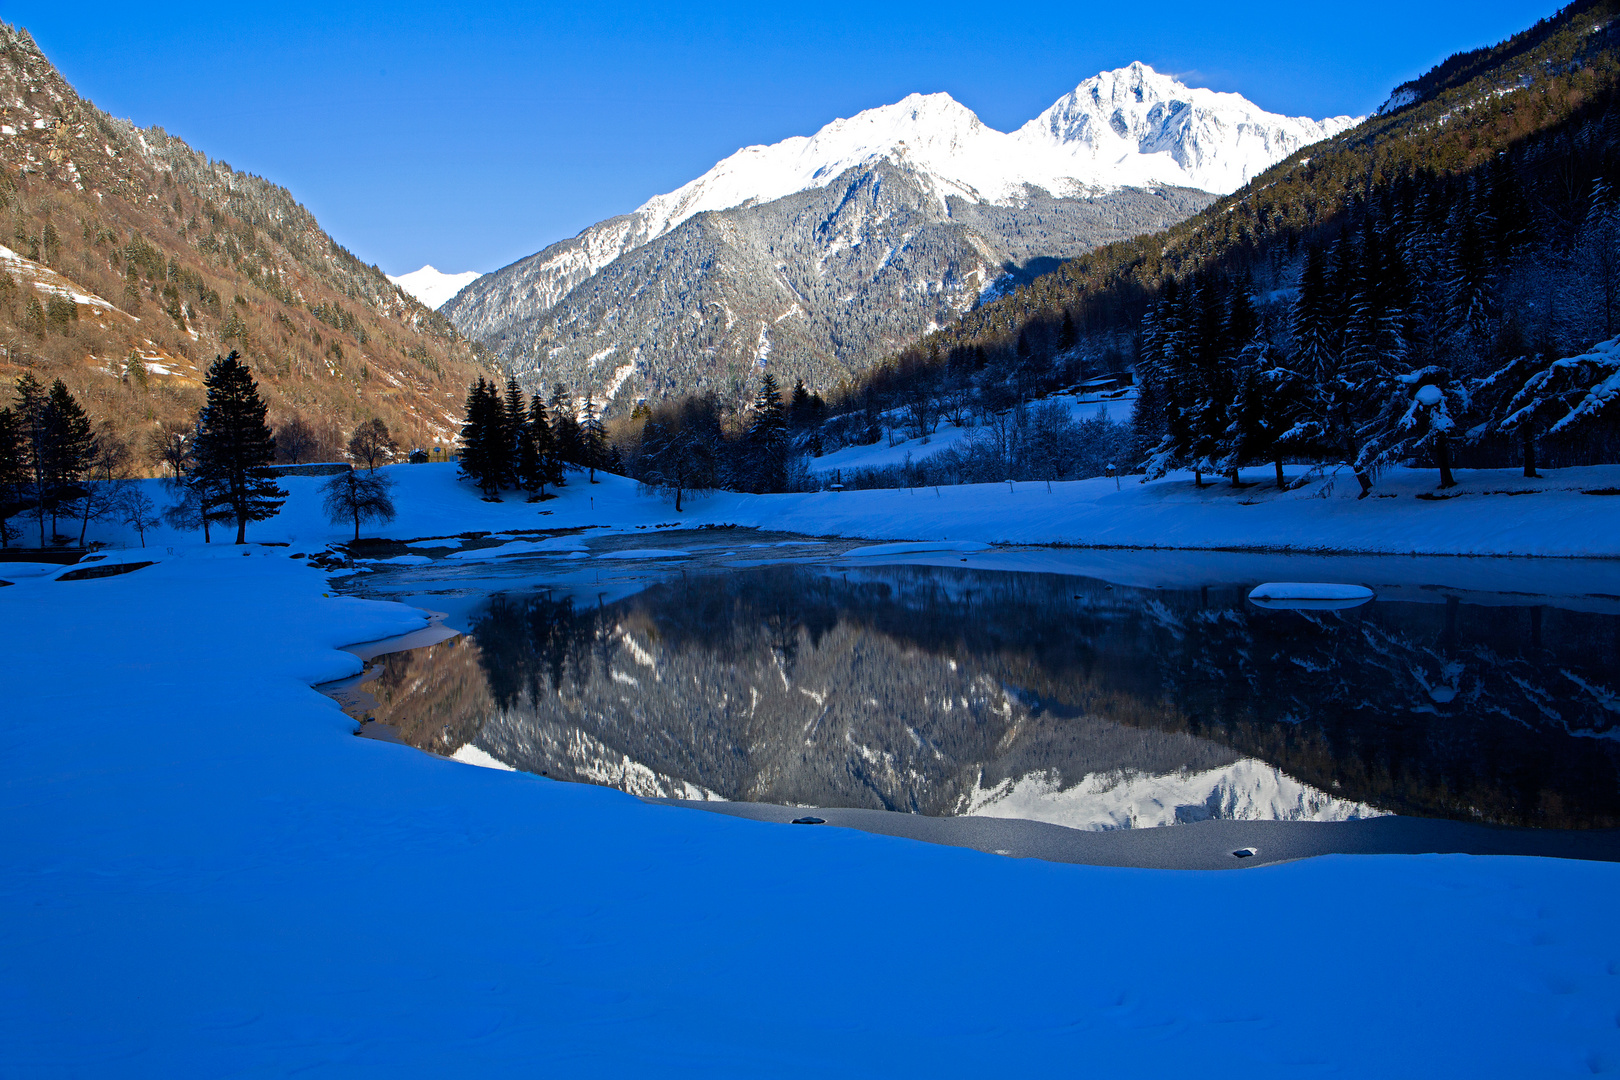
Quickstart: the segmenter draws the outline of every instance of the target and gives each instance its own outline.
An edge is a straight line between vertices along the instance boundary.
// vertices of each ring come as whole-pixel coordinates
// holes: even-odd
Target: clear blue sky
[[[0,15],[26,28],[79,91],[111,114],[162,127],[211,155],[287,186],[343,245],[393,274],[430,262],[443,271],[492,270],[693,178],[739,147],[812,132],[832,119],[920,92],[946,91],[1001,131],[1023,124],[1087,76],[1139,59],[1192,84],[1241,93],[1268,110],[1317,117],[1374,110],[1393,87],[1456,51],[1498,41],[1558,9],[1546,0],[1299,2],[1020,3],[571,5],[272,4],[72,4],[59,0],[16,0]]]

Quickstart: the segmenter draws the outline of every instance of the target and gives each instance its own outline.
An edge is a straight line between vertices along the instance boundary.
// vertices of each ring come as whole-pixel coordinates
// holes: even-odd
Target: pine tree
[[[80,482],[90,465],[95,443],[88,418],[59,378],[47,391],[27,372],[17,383],[17,417],[26,477],[27,499],[33,504],[38,518],[41,548],[46,545],[45,516],[50,515],[54,536],[58,516],[65,506],[84,495]]]
[[[531,454],[523,478],[523,486],[533,497],[543,497],[546,484],[558,485],[561,481],[562,466],[558,457],[555,442],[547,416],[546,405],[537,394],[530,402],[529,417],[525,430]]]
[[[23,496],[27,474],[23,457],[23,443],[21,427],[16,413],[9,407],[0,408],[0,548],[9,547],[9,540],[17,534],[9,519],[26,506]]]
[[[506,384],[501,416],[501,441],[502,459],[499,464],[501,476],[501,486],[520,487],[520,441],[528,413],[523,393],[515,377],[509,375]]]
[[[498,409],[498,401],[493,386],[481,377],[470,387],[466,401],[464,421],[460,436],[459,468],[462,476],[471,480],[491,499],[498,492],[500,482],[497,447],[501,436]]]
[[[606,433],[600,417],[589,392],[582,408],[582,418],[580,424],[580,464],[589,470],[589,482],[595,484],[594,471],[605,463],[607,443]]]
[[[753,405],[754,416],[750,428],[748,439],[754,454],[754,491],[759,492],[780,492],[786,490],[786,470],[789,441],[787,414],[777,382],[773,374],[767,372],[762,379],[760,389]]]
[[[571,393],[565,384],[557,382],[554,388],[549,404],[551,415],[551,428],[559,460],[567,464],[578,464],[582,450],[579,423]]]
[[[46,464],[49,427],[46,392],[31,372],[25,372],[15,383],[15,410],[19,447],[19,466],[22,476],[18,493],[21,500],[34,510],[39,529],[39,545],[42,549],[46,543],[44,524],[46,513]]]
[[[1152,428],[1146,425],[1155,414],[1162,415],[1162,426],[1144,461],[1144,479],[1156,479],[1188,459],[1193,443],[1192,424],[1195,393],[1188,356],[1188,331],[1184,301],[1177,281],[1173,278],[1166,280],[1158,300],[1149,312],[1151,331],[1145,338],[1140,366],[1145,393],[1149,395],[1151,408],[1144,413],[1144,427],[1139,429],[1140,446],[1147,447]],[[1196,290],[1188,289],[1189,299],[1196,299]]]
[[[1072,315],[1069,310],[1065,309],[1059,333],[1057,346],[1059,352],[1066,352],[1074,347],[1078,342],[1078,333]]]
[[[196,463],[188,483],[211,494],[204,507],[217,498],[219,506],[237,523],[236,544],[244,544],[247,522],[267,519],[277,513],[289,493],[277,486],[269,468],[275,457],[275,440],[265,421],[266,407],[248,368],[234,350],[225,358],[216,358],[204,379],[207,401],[201,413],[193,451]]]

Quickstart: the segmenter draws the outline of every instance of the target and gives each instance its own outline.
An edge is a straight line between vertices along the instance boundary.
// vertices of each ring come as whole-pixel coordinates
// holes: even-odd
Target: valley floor
[[[1458,470],[1458,487],[1439,493],[1433,470],[1392,470],[1364,500],[1353,475],[1308,476],[1303,468],[1289,468],[1290,489],[1278,491],[1271,470],[1249,470],[1240,489],[1223,480],[1195,487],[1191,474],[1177,473],[1146,485],[1137,477],[1048,483],[1032,482],[760,496],[723,492],[687,497],[679,514],[670,499],[639,490],[634,481],[600,472],[595,485],[576,473],[558,498],[530,504],[521,493],[502,492],[502,502],[486,502],[447,465],[391,466],[399,518],[381,530],[368,525],[364,533],[407,539],[476,531],[543,530],[588,527],[625,529],[733,524],[795,533],[915,541],[969,541],[994,544],[1446,555],[1520,555],[1620,558],[1620,464],[1555,470],[1540,479],[1523,479],[1516,470]],[[352,529],[330,525],[320,509],[319,478],[294,476],[280,481],[293,495],[278,517],[250,526],[249,539],[317,550],[352,537]],[[91,525],[90,536],[118,548],[139,546],[126,529]],[[152,547],[194,543],[197,537],[160,527],[146,536]],[[173,500],[162,481],[145,481],[160,508]]]
[[[125,576],[58,582],[55,568],[0,565],[0,621],[8,638],[0,795],[0,1040],[6,1076],[428,1075],[970,1076],[1032,1070],[1151,1076],[1535,1077],[1620,1072],[1620,930],[1610,915],[1620,865],[1523,857],[1337,856],[1222,873],[1077,866],[1010,858],[833,828],[799,828],[651,805],[612,790],[475,767],[352,736],[353,724],[311,684],[355,673],[360,661],[338,647],[417,629],[422,613],[403,606],[329,595],[325,577],[291,556],[344,537],[318,517],[313,481],[295,478],[284,515],[249,532],[292,547],[208,545],[164,534],[110,559],[156,561]],[[400,468],[398,538],[492,529],[720,522],[895,540],[1224,544],[1615,556],[1620,501],[1580,493],[1617,485],[1620,469],[1566,471],[1524,498],[1481,494],[1517,486],[1509,476],[1466,476],[1462,498],[1436,504],[1413,498],[1429,476],[1393,477],[1377,501],[1191,490],[1187,483],[1042,485],[758,498],[717,494],[682,514],[613,477],[593,487],[576,479],[556,501],[482,503],[442,467]]]

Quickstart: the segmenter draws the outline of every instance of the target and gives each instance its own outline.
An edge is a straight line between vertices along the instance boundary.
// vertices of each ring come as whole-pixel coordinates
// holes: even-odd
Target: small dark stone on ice
[[[1252,857],[1257,854],[1257,849],[1250,847],[1238,849],[1232,852],[1233,857],[1241,859]]]
[[[804,816],[792,820],[791,824],[814,825],[825,824],[825,819],[814,816]]]

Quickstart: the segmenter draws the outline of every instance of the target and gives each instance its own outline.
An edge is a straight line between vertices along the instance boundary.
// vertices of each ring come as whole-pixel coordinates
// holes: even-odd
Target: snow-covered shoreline
[[[343,646],[420,629],[424,616],[407,606],[337,596],[298,555],[344,535],[312,516],[312,482],[296,479],[287,514],[249,534],[293,547],[201,545],[167,535],[111,558],[155,561],[134,573],[76,582],[33,571],[0,591],[7,652],[0,860],[0,1036],[7,1071],[20,1076],[333,1075],[626,1075],[969,1075],[1010,1068],[1163,1075],[1556,1076],[1620,1064],[1614,1000],[1620,931],[1606,914],[1620,883],[1620,865],[1547,859],[1451,856],[1337,856],[1222,874],[1059,865],[835,829],[797,828],[655,806],[612,790],[475,767],[352,736],[353,724],[313,685],[357,672],[361,661]],[[620,496],[617,527],[739,519],[770,501],[717,495],[686,516],[620,482],[570,485],[558,501],[488,505],[454,484],[449,469],[402,470],[400,537],[583,524]],[[860,508],[933,495],[882,492],[786,497],[752,513],[778,527],[856,528]],[[863,536],[927,535],[933,524],[873,512]],[[1036,526],[1009,519],[962,522],[985,533]]]
[[[593,528],[625,531],[732,524],[790,533],[901,541],[972,541],[987,544],[1299,553],[1620,558],[1620,496],[1587,493],[1620,491],[1620,465],[1560,469],[1529,481],[1513,470],[1459,470],[1457,488],[1438,493],[1433,470],[1394,470],[1382,477],[1370,498],[1356,499],[1359,487],[1350,475],[1308,477],[1302,468],[1290,469],[1291,489],[1278,492],[1268,470],[1247,472],[1244,487],[1234,489],[1223,479],[1195,488],[1191,475],[1178,473],[1145,485],[1138,477],[1048,483],[1032,482],[759,496],[726,492],[686,497],[684,512],[625,478],[599,472],[594,486],[578,475],[552,499],[536,505],[509,491],[499,503],[486,502],[447,465],[391,466],[400,518],[374,534],[409,539],[467,532]],[[292,476],[281,480],[292,496],[277,518],[251,526],[248,539],[315,551],[350,538],[353,530],[330,524],[320,511],[319,478]],[[128,530],[95,523],[89,536],[119,548],[139,547]],[[160,527],[147,534],[151,548],[193,544],[196,537]],[[171,501],[160,481],[145,481],[159,506]]]

